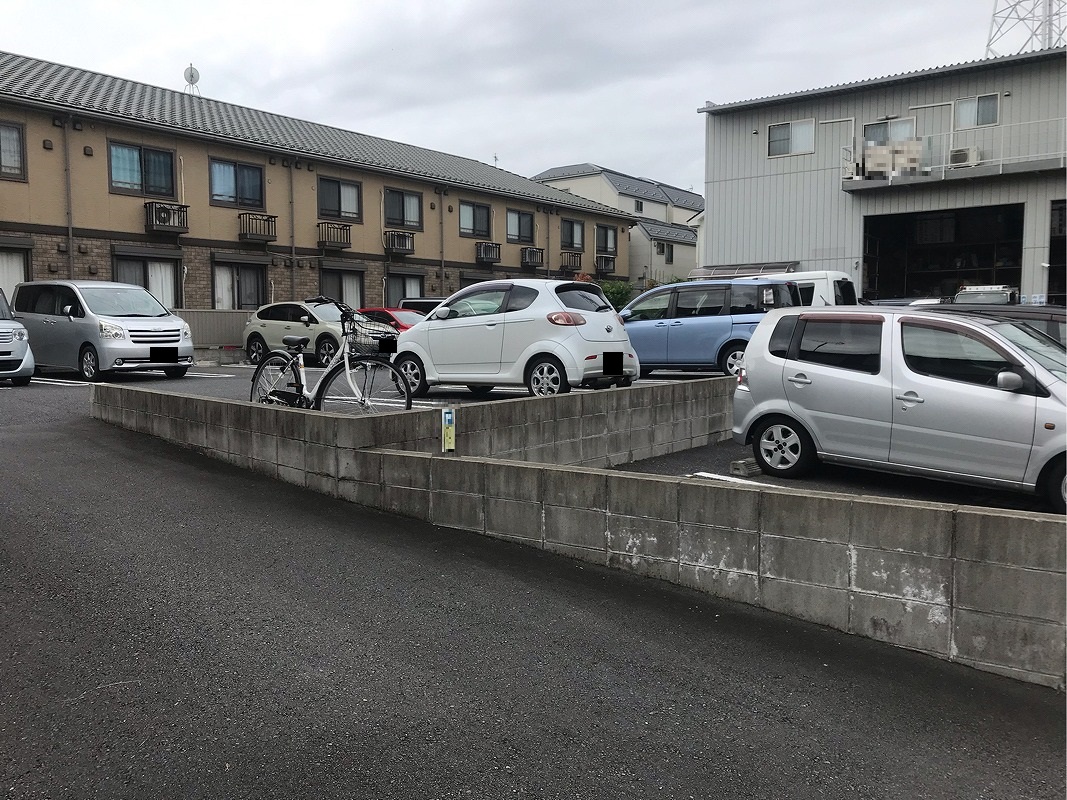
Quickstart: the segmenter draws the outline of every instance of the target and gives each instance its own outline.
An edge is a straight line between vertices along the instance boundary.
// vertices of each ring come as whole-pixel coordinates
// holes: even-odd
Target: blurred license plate
[[[623,354],[620,352],[605,352],[603,355],[603,375],[619,376],[623,375]]]
[[[178,348],[174,347],[150,347],[150,361],[155,363],[172,362],[177,362],[178,358]]]

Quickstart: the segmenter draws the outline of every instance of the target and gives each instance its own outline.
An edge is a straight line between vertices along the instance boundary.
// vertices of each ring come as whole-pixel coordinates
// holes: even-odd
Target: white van
[[[855,285],[848,273],[841,271],[815,270],[795,272],[769,272],[732,278],[733,280],[780,279],[788,280],[796,284],[800,293],[802,305],[810,306],[858,305],[858,298]],[[697,268],[690,273],[689,280],[708,279],[716,277],[711,268]]]

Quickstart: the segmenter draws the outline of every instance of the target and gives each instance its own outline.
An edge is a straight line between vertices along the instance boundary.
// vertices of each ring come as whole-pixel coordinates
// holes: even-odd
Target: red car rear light
[[[562,326],[578,326],[586,324],[586,319],[579,313],[567,311],[559,311],[547,315],[547,320],[552,324]]]

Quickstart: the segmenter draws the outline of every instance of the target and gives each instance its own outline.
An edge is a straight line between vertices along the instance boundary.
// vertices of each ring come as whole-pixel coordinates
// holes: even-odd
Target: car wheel
[[[783,417],[775,417],[760,421],[753,432],[752,447],[755,460],[764,474],[788,478],[799,477],[811,470],[816,461],[815,446],[810,436],[804,428],[794,421]]]
[[[538,396],[548,396],[566,393],[570,391],[570,386],[563,366],[556,358],[549,356],[541,356],[533,360],[528,367],[526,373],[526,386],[531,395]]]
[[[720,371],[727,375],[736,376],[740,369],[747,344],[746,342],[731,342],[724,347],[720,353],[719,364],[718,364]]]
[[[182,378],[186,375],[188,368],[186,367],[169,367],[164,369],[164,374],[169,378],[175,379]]]
[[[1065,460],[1061,457],[1057,464],[1053,465],[1047,472],[1044,483],[1044,493],[1047,501],[1056,513],[1067,513],[1067,473],[1065,473]]]
[[[266,354],[268,349],[264,340],[259,335],[253,335],[249,337],[246,348],[246,353],[251,364],[257,366]]]
[[[79,356],[79,372],[82,378],[87,381],[98,381],[101,377],[101,373],[97,351],[92,345],[87,345],[81,349]]]
[[[408,383],[413,397],[422,397],[426,395],[429,387],[425,377],[425,371],[422,361],[416,356],[409,353],[398,356],[394,363],[394,365]]]
[[[16,387],[21,387],[29,385],[31,381],[31,376],[25,376],[21,377],[12,378],[11,381],[12,385]]]
[[[491,393],[495,386],[491,385],[467,385],[467,389],[474,395],[478,397],[484,397]]]
[[[315,356],[320,366],[326,367],[338,351],[338,343],[330,336],[321,337],[316,346]]]

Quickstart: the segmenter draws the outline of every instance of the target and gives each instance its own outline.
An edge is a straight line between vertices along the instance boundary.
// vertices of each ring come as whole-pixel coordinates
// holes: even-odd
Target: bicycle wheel
[[[288,355],[276,352],[263,356],[253,375],[250,397],[251,402],[283,405],[293,407],[298,406],[302,395],[296,361]]]
[[[407,382],[394,365],[383,359],[364,356],[349,359],[336,365],[322,378],[322,384],[316,399],[316,408],[325,412],[350,415],[363,415],[411,409],[411,393]]]

